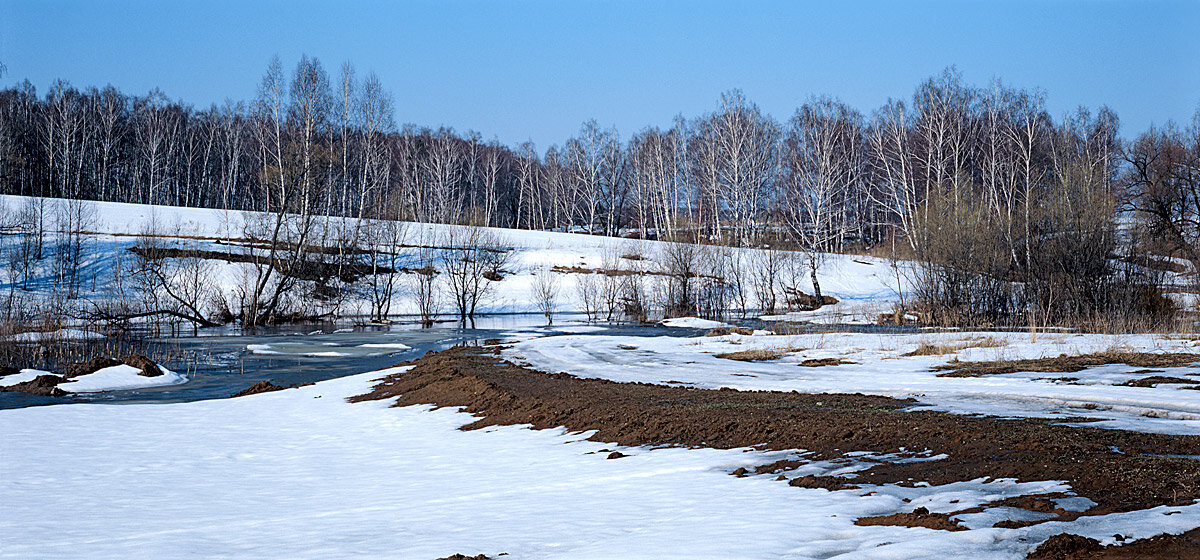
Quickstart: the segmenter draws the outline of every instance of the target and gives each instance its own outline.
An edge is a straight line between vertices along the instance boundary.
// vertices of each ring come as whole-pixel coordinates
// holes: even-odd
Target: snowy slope
[[[533,282],[537,274],[551,274],[559,279],[557,312],[579,312],[583,310],[576,288],[580,273],[549,271],[556,266],[596,270],[614,262],[631,263],[620,258],[634,253],[653,260],[668,244],[662,242],[633,240],[569,233],[492,228],[484,228],[497,234],[513,251],[513,262],[505,269],[513,272],[496,285],[495,293],[481,305],[480,313],[540,313],[533,299]],[[97,280],[86,282],[84,297],[104,297],[115,290],[116,256],[135,244],[137,235],[150,231],[197,247],[225,251],[233,249],[228,241],[243,238],[243,229],[250,212],[88,201],[94,235],[86,253],[83,276]],[[877,313],[888,310],[898,296],[895,272],[884,259],[832,254],[821,270],[822,291],[843,302],[800,317],[807,320],[872,321]],[[211,260],[210,282],[230,295],[244,282],[251,265]],[[411,223],[406,225],[406,243],[420,244],[443,238],[447,232],[463,226]],[[417,312],[406,286],[399,286],[393,311],[403,315]],[[11,212],[17,212],[28,198],[0,194],[0,204]],[[347,307],[351,313],[366,314],[370,308],[365,296],[351,300]],[[332,218],[333,227],[352,227],[355,219]],[[801,290],[813,292],[806,273],[799,281]],[[52,217],[54,205],[66,204],[60,199],[45,199]],[[400,264],[413,255],[416,250],[400,255]],[[42,290],[49,290],[48,276],[39,283]],[[132,261],[131,255],[124,254],[126,272]],[[747,256],[755,250],[738,250]],[[757,306],[751,295],[750,307]],[[898,281],[907,289],[903,277]]]

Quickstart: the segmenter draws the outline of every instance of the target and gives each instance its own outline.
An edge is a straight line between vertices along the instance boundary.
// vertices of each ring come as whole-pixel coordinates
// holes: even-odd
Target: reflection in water
[[[582,316],[568,315],[556,316],[556,325],[546,326],[542,315],[501,315],[478,318],[474,328],[462,328],[456,323],[440,323],[428,329],[411,324],[383,325],[360,325],[336,324],[317,330],[311,325],[293,325],[244,333],[232,326],[204,330],[193,336],[149,340],[151,347],[179,357],[164,366],[186,376],[189,382],[179,385],[58,397],[38,397],[21,393],[0,393],[0,409],[75,402],[121,403],[178,402],[227,397],[253,384],[264,380],[283,386],[319,381],[377,370],[459,344],[482,344],[486,341],[512,341],[554,334],[615,334],[639,336],[695,336],[700,330],[638,325],[589,325],[582,322]]]

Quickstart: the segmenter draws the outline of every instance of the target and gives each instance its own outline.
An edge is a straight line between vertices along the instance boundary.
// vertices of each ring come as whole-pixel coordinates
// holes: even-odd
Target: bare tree
[[[553,313],[556,308],[556,303],[559,291],[559,279],[554,272],[547,270],[539,274],[535,274],[532,285],[532,298],[538,308],[546,318],[548,324],[553,324]]]
[[[441,244],[443,248],[442,260],[446,279],[446,287],[461,321],[465,325],[469,318],[473,324],[479,304],[487,299],[494,289],[494,283],[502,280],[511,257],[510,250],[500,236],[487,229],[475,227],[451,227],[446,230]]]

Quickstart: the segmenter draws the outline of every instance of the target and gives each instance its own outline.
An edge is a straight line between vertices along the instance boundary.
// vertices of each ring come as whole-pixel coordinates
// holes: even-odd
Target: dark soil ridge
[[[854,521],[855,525],[864,526],[891,525],[889,526],[921,527],[938,530],[955,531],[967,530],[967,527],[960,525],[958,521],[950,519],[950,514],[942,513],[932,513],[922,506],[911,512],[905,512],[882,516],[861,517]]]
[[[109,357],[98,357],[85,362],[68,365],[62,369],[62,373],[52,373],[38,376],[33,380],[4,387],[0,387],[0,392],[21,392],[39,396],[61,397],[69,394],[56,386],[74,378],[91,374],[105,368],[120,365],[128,365],[142,371],[138,375],[145,377],[155,377],[163,375],[161,368],[152,360],[142,355],[134,354],[119,360]],[[0,371],[4,376],[19,372],[16,368],[4,366]]]
[[[1094,539],[1066,533],[1054,535],[1044,542],[1027,557],[1032,560],[1153,560],[1157,559],[1200,560],[1200,529],[1194,529],[1178,535],[1164,534],[1126,544],[1118,544],[1103,546]]]
[[[1189,353],[1101,352],[1097,353],[1071,356],[1063,355],[1058,357],[982,362],[952,362],[934,367],[933,371],[942,371],[938,377],[977,377],[987,375],[1023,372],[1076,372],[1090,367],[1121,363],[1134,367],[1148,368],[1179,367],[1186,366],[1200,361],[1200,354]]]
[[[267,380],[262,380],[230,396],[230,398],[234,398],[263,393],[272,392],[312,385],[315,384],[311,382],[288,386],[282,386],[276,385]]]
[[[477,348],[460,347],[431,354],[408,364],[416,366],[410,371],[387,376],[367,394],[350,398],[351,402],[396,398],[395,406],[422,404],[459,407],[480,417],[463,430],[495,425],[529,424],[538,429],[564,427],[573,431],[595,430],[592,440],[629,445],[673,445],[722,448],[757,446],[777,450],[806,449],[813,459],[842,457],[845,451],[897,452],[902,447],[949,454],[949,459],[909,463],[881,463],[856,474],[855,485],[925,482],[937,485],[982,478],[1013,478],[1025,481],[1064,480],[1077,493],[1099,504],[1082,516],[1137,510],[1164,505],[1186,505],[1200,498],[1200,461],[1152,456],[1147,454],[1200,455],[1200,436],[1178,436],[1056,425],[1047,420],[976,417],[924,411],[906,411],[915,401],[857,394],[811,394],[700,389],[577,378],[564,373],[548,374],[519,367]]]

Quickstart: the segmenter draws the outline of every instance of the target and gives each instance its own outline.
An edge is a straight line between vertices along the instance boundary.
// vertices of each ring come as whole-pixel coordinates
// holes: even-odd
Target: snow
[[[186,377],[182,375],[159,366],[163,374],[155,377],[146,377],[141,375],[142,370],[123,364],[101,369],[91,374],[72,378],[71,382],[59,384],[58,387],[69,392],[83,393],[144,388],[181,384],[187,381]]]
[[[558,286],[555,312],[576,313],[585,310],[577,291],[577,282],[585,273],[561,271],[575,267],[594,271],[614,266],[653,267],[651,260],[628,260],[624,255],[640,255],[652,260],[666,249],[668,243],[570,233],[494,228],[483,228],[499,236],[511,251],[512,260],[504,269],[513,272],[494,284],[494,292],[478,305],[479,313],[541,313],[534,295],[534,279],[540,274],[552,274]],[[244,224],[259,214],[253,212],[86,201],[95,218],[83,260],[81,276],[97,282],[85,282],[85,299],[103,299],[115,293],[115,258],[137,243],[137,237],[149,231],[163,237],[166,242],[189,245],[200,249],[237,252],[246,250],[241,244]],[[839,303],[786,318],[814,322],[873,322],[879,313],[890,310],[898,297],[898,288],[908,289],[906,280],[885,259],[846,255],[828,255],[820,273],[823,293],[839,298]],[[237,295],[253,277],[253,264],[207,260],[206,280],[222,294],[230,306],[236,307]],[[464,227],[440,224],[406,223],[406,242],[416,244],[435,244],[448,233]],[[417,305],[405,286],[398,286],[392,308],[395,314],[417,314]],[[366,294],[357,294],[343,304],[342,312],[366,316],[372,311]],[[27,197],[0,195],[0,204],[16,211],[27,201]],[[52,284],[49,272],[35,281],[35,291],[48,293]],[[408,249],[397,255],[397,263],[403,266],[415,259],[416,249]],[[332,228],[353,227],[354,218],[330,218]],[[754,249],[732,249],[747,267]],[[813,292],[807,273],[799,281],[801,291]],[[46,199],[49,217],[54,215],[53,206],[65,203],[58,199]],[[661,278],[650,276],[648,282],[657,282]],[[453,311],[443,304],[442,313]],[[130,266],[126,253],[125,271]],[[750,306],[757,306],[750,295]],[[53,244],[52,234],[46,241]]]
[[[64,328],[55,331],[43,332],[28,332],[20,333],[4,337],[4,340],[15,342],[30,342],[80,340],[92,340],[105,338],[104,334],[77,329]]]
[[[0,433],[5,433],[5,452],[0,454],[1,558],[302,557],[436,558],[457,552],[516,558],[826,558],[838,555],[857,558],[926,558],[931,557],[1020,558],[1048,535],[1068,531],[1111,542],[1116,532],[1136,539],[1200,526],[1200,506],[1172,507],[1043,524],[1023,529],[980,528],[958,532],[852,524],[857,517],[909,511],[919,506],[946,512],[1018,495],[1065,490],[1061,482],[963,481],[941,486],[882,486],[840,491],[794,488],[767,475],[738,478],[727,474],[737,468],[770,462],[790,454],[743,449],[621,448],[628,458],[605,460],[612,445],[584,440],[585,434],[511,426],[463,432],[457,429],[474,418],[451,409],[391,408],[387,402],[346,403],[343,398],[366,391],[379,372],[326,381],[313,386],[234,399],[153,405],[72,404],[0,411]],[[807,469],[825,473],[846,465],[812,464]]]
[[[68,392],[85,393],[145,388],[181,384],[188,380],[185,376],[159,366],[163,374],[155,377],[141,376],[142,370],[126,365],[118,365],[101,369],[89,374],[72,378],[70,382],[60,384],[56,387]],[[0,378],[0,386],[9,386],[32,380],[41,375],[55,375],[51,372],[32,369],[25,369],[16,374]]]
[[[719,321],[710,320],[694,317],[680,317],[678,318],[672,318],[661,321],[662,325],[670,327],[679,327],[705,329],[710,329],[720,327],[726,327],[730,325]]]
[[[1033,417],[1089,419],[1088,426],[1174,434],[1200,434],[1200,392],[1177,384],[1162,384],[1152,388],[1119,385],[1151,374],[1133,373],[1141,368],[1116,363],[1071,373],[1044,373],[1024,372],[968,378],[940,377],[930,369],[954,359],[965,361],[1029,358],[1134,349],[1147,352],[1196,352],[1193,340],[1156,335],[1118,336],[1114,335],[1042,334],[1030,342],[1030,333],[972,333],[872,334],[836,332],[798,335],[736,335],[691,338],[590,335],[569,335],[521,340],[503,353],[506,358],[546,372],[566,371],[581,377],[601,378],[624,382],[681,383],[695,387],[790,391],[810,393],[863,393],[919,400],[921,408],[968,414]],[[718,354],[753,349],[791,350],[777,361],[739,362],[714,356]],[[903,356],[923,344],[979,345],[941,356]],[[1200,379],[1194,368],[1161,368],[1155,375]],[[853,362],[835,366],[799,367],[801,361],[815,358],[837,358]]]

